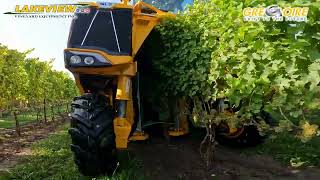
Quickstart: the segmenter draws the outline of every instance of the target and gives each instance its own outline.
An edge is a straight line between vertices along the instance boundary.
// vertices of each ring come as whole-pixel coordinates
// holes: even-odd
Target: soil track
[[[300,169],[294,169],[284,166],[267,156],[260,156],[262,155],[252,156],[240,155],[238,150],[237,152],[231,149],[218,145],[215,155],[215,166],[207,171],[204,163],[199,154],[199,145],[202,138],[190,136],[185,136],[187,137],[171,138],[169,142],[160,137],[155,137],[143,143],[131,143],[129,146],[131,151],[137,158],[142,160],[144,165],[144,171],[147,179],[158,180],[175,180],[179,179],[188,180],[203,180],[207,179],[214,180],[214,179],[221,180],[289,180],[295,179],[300,180],[320,180],[320,170],[315,168]]]
[[[148,140],[144,142],[131,142],[129,145],[129,152],[135,156],[138,160],[142,160],[144,166],[143,171],[147,179],[154,180],[175,180],[179,179],[186,180],[293,180],[320,180],[320,170],[317,168],[295,169],[284,166],[267,156],[255,155],[257,156],[247,156],[239,153],[239,150],[235,151],[232,149],[217,145],[214,167],[207,169],[199,154],[199,146],[202,136],[196,133],[184,137],[172,138],[168,139],[158,135],[152,137]],[[30,145],[34,142],[47,137],[50,133],[55,131],[59,126],[65,123],[66,116],[55,121],[44,124],[30,124],[22,127],[22,137],[17,137],[13,129],[0,131],[0,137],[5,137],[0,144],[0,174],[8,169],[19,163],[22,156],[27,156],[31,154]]]
[[[54,120],[55,121],[50,121],[46,123],[30,123],[21,127],[21,135],[22,136],[18,137],[14,129],[0,129],[0,174],[6,171],[20,162],[22,156],[27,156],[31,154],[30,145],[35,142],[45,138],[51,133],[53,133],[58,127],[66,122],[67,117],[61,116]]]

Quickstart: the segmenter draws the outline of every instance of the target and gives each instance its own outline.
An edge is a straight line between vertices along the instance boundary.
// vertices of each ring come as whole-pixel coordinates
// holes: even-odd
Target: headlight
[[[77,64],[81,63],[81,57],[77,55],[73,55],[72,57],[71,55],[70,62],[72,64]]]
[[[94,58],[92,57],[87,57],[84,59],[84,63],[88,65],[92,65],[94,62]]]

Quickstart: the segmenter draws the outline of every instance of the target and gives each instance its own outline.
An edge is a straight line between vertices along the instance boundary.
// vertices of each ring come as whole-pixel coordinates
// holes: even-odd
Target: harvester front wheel
[[[111,175],[115,169],[117,161],[116,154],[115,137],[113,125],[113,109],[108,105],[106,97],[104,95],[92,94],[85,94],[82,96],[76,97],[72,103],[71,122],[71,127],[69,130],[72,140],[71,149],[74,153],[74,158],[80,172],[86,176],[94,176],[106,174]]]

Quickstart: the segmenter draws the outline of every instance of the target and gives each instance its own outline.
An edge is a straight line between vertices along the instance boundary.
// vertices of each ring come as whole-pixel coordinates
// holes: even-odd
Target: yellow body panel
[[[135,113],[134,115],[133,101],[132,100],[128,100],[130,101],[127,101],[127,110],[126,119],[132,126],[134,123],[134,117]]]
[[[145,34],[149,34],[156,24],[158,24],[157,19],[155,18],[151,18],[147,16],[136,14],[136,16],[134,16],[133,23],[133,37],[132,43],[133,41],[132,48],[132,52],[134,55],[136,54],[143,43],[146,37]]]
[[[116,147],[120,149],[127,148],[128,139],[131,131],[132,126],[133,125],[129,123],[126,118],[116,118],[114,121],[114,130],[116,137]]]
[[[123,100],[127,100],[127,101],[131,100],[130,94],[131,88],[131,80],[129,76],[126,76],[122,75],[118,77],[118,85],[116,95],[116,99]]]
[[[150,33],[155,26],[159,23],[162,18],[169,17],[175,17],[175,15],[169,12],[164,12],[148,4],[141,1],[139,1],[133,8],[133,19],[132,40],[132,54],[134,55],[137,53],[144,41]],[[142,8],[143,7],[147,7],[157,13],[154,14],[146,14],[141,12]]]
[[[141,141],[145,140],[149,138],[149,135],[147,133],[143,132],[134,132],[133,135],[128,139],[131,141]]]
[[[188,134],[188,132],[181,128],[179,129],[170,130],[169,133],[170,136],[174,136],[175,137],[184,135]]]
[[[169,135],[172,136],[180,136],[185,135],[189,133],[189,126],[187,114],[183,112],[181,112],[178,118],[179,124],[178,128],[176,128],[172,130],[169,131]],[[178,102],[178,109],[181,110],[185,110],[187,108],[187,104],[185,100],[186,99],[179,99]]]
[[[225,127],[224,128],[228,129],[228,133],[227,131],[226,136],[229,138],[236,138],[240,136],[242,134],[244,130],[244,126],[239,127],[231,126],[227,124],[222,123],[221,125]],[[224,111],[225,116],[232,116],[235,114],[232,112],[228,111]]]
[[[127,148],[127,144],[134,120],[134,112],[132,98],[132,89],[131,78],[135,76],[137,71],[137,64],[134,60],[134,58],[141,46],[154,27],[159,23],[162,18],[167,17],[175,17],[173,13],[164,12],[141,1],[132,6],[128,4],[129,0],[123,0],[122,3],[113,5],[112,8],[129,8],[133,9],[132,32],[132,56],[111,55],[103,51],[91,49],[72,48],[68,48],[64,51],[74,51],[84,53],[86,52],[91,53],[96,53],[102,55],[103,57],[111,62],[112,66],[100,67],[70,67],[68,68],[74,75],[78,87],[83,95],[84,91],[80,83],[79,74],[95,75],[99,75],[113,77],[113,76],[117,77],[117,87],[116,98],[117,100],[126,101],[126,113],[124,117],[118,117],[114,119],[114,129],[116,137],[116,148]],[[132,136],[131,140],[144,140],[148,138],[148,135],[144,134],[137,134],[137,133]],[[149,8],[156,13],[146,14],[141,12],[143,7]],[[183,135],[188,131],[186,125],[187,121],[182,120]],[[96,3],[89,3],[89,5],[100,9],[100,5]]]

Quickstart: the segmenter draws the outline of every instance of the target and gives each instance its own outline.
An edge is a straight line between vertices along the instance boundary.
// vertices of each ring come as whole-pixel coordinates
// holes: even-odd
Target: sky
[[[48,0],[46,1],[42,0],[1,0],[0,13],[0,43],[7,46],[11,49],[16,49],[20,51],[28,50],[34,48],[35,50],[28,57],[38,57],[42,60],[47,61],[54,58],[53,68],[62,71],[67,71],[64,67],[63,50],[66,48],[70,25],[72,18],[52,18],[48,19],[42,18],[17,18],[12,15],[7,15],[2,13],[9,12],[13,12],[16,5],[37,5],[62,4],[75,3],[83,1],[87,2],[91,1],[95,2],[95,0]],[[121,0],[99,0],[103,2],[118,2]],[[188,2],[191,0],[185,0]]]
[[[37,5],[58,4],[62,4],[75,3],[83,1],[87,2],[90,0],[46,0],[48,1],[40,0],[1,0],[0,13],[0,43],[7,46],[11,49],[16,49],[20,51],[24,51],[29,49],[36,48],[28,57],[38,57],[42,60],[48,61],[52,58],[54,58],[53,68],[57,70],[64,71],[68,71],[64,68],[63,51],[67,45],[67,41],[69,32],[69,28],[72,18],[52,18],[48,19],[36,18],[15,18],[14,15],[7,15],[2,13],[15,11],[15,5]],[[110,0],[113,1],[118,1],[116,0]]]

